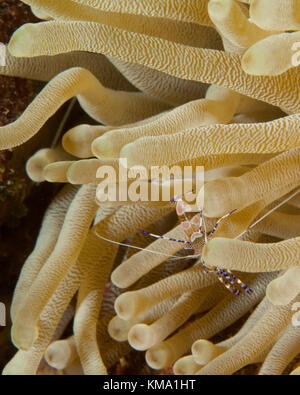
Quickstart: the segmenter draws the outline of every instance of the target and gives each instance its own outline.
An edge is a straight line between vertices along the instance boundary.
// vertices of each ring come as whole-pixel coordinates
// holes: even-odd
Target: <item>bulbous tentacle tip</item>
[[[139,163],[137,152],[135,145],[135,142],[133,143],[126,144],[121,150],[120,153],[120,158],[125,158],[127,161],[127,165],[129,168],[136,165],[141,165],[141,163]]]
[[[51,149],[44,149],[40,150],[28,159],[26,163],[26,172],[28,176],[32,181],[37,182],[41,182],[45,181],[45,178],[43,173],[45,168],[48,164],[52,163],[51,153]]]
[[[52,20],[53,18],[53,17],[47,14],[41,7],[33,5],[30,6],[32,7],[30,7],[33,14],[38,18],[42,20]],[[26,4],[30,5],[31,2],[27,0],[26,1],[22,1]]]
[[[261,70],[259,70],[260,68],[259,56],[255,56],[255,52],[253,48],[251,46],[244,54],[241,62],[242,68],[247,74],[254,75],[263,75]]]
[[[128,321],[124,320],[117,316],[114,316],[110,321],[107,328],[110,337],[119,342],[127,341],[128,337],[128,333],[130,329],[131,325],[131,321]]]
[[[98,165],[98,159],[82,159],[84,160],[74,161],[66,170],[66,177],[69,183],[76,185],[87,184],[96,181],[96,176]]]
[[[67,131],[62,137],[62,141],[61,139],[63,149],[67,152],[71,154],[73,154],[74,150],[73,147],[76,143],[74,144],[72,139],[72,135],[71,135],[70,131]]]
[[[289,268],[283,275],[275,279],[269,283],[266,289],[266,296],[270,302],[274,305],[279,306],[285,306],[292,302],[296,298],[298,294],[300,289],[299,280],[300,268],[296,267]]]
[[[266,292],[266,296],[270,302],[274,305],[285,305],[285,304],[281,296],[280,287],[280,285],[277,281],[273,280],[267,287]]]
[[[216,347],[213,343],[209,341],[204,339],[200,339],[193,344],[192,348],[192,352],[195,362],[200,365],[205,365],[211,361],[214,357],[216,352]]]
[[[207,182],[204,186],[200,191],[201,195],[198,195],[204,200],[203,214],[208,217],[214,218],[221,217],[235,209],[236,202],[234,200],[234,196],[230,193],[233,188],[239,186],[239,182],[237,178],[231,177],[225,177],[227,178],[214,180]]]
[[[30,325],[15,323],[17,324],[14,324],[11,331],[11,335],[12,343],[19,349],[23,351],[28,351],[33,345],[38,336],[38,328],[36,325],[33,329]]]
[[[265,0],[251,0],[250,4],[249,13],[252,22],[254,23],[262,29],[269,30],[278,30],[278,26],[275,25],[273,21],[273,17],[272,12],[270,16],[270,7],[274,8],[275,1]],[[275,9],[276,9],[276,5],[275,4]],[[277,2],[280,3],[280,1]]]
[[[55,342],[49,345],[49,346],[46,351],[45,355],[45,359],[48,364],[52,367],[56,369],[64,369],[67,367],[67,363],[70,358],[71,354],[71,351],[69,346],[68,348],[67,342],[59,341],[61,342]]]
[[[120,275],[119,274],[119,270],[117,267],[111,274],[111,282],[117,287],[122,289],[127,287],[126,281],[126,279],[124,284],[124,276]],[[101,189],[99,193],[102,193],[102,189]]]
[[[151,326],[144,324],[138,324],[133,326],[129,332],[128,337],[128,341],[131,346],[136,349],[142,351],[146,350],[153,346],[155,343],[155,335]]]
[[[229,242],[229,239],[218,238],[214,238],[210,240],[204,245],[204,246],[202,250],[202,258],[208,266],[211,266],[207,263],[213,261],[214,259],[218,259],[222,258],[222,250],[224,243],[228,240]]]
[[[166,343],[160,343],[147,351],[145,356],[147,364],[152,368],[155,369],[161,369],[169,367],[173,362],[173,353],[171,347]]]
[[[66,174],[69,168],[74,162],[72,161],[60,161],[49,164],[45,167],[43,173],[44,179],[49,182],[58,183],[63,183],[68,182],[68,180],[66,176]]]
[[[277,44],[274,38],[276,36],[270,36],[258,42],[248,49],[244,54],[241,61],[242,69],[248,74],[256,76],[276,76],[281,74],[287,71],[291,66],[289,61],[281,62],[280,56],[276,55],[276,49]],[[282,52],[282,56],[289,57],[289,52],[288,47],[284,56]],[[285,45],[283,41],[282,46]]]
[[[134,318],[138,316],[141,308],[143,304],[141,300],[140,299],[139,295],[135,294],[135,292],[126,292],[118,297],[115,302],[115,310],[119,317],[125,320],[129,320]]]
[[[110,136],[108,134],[97,138],[94,140],[91,146],[92,152],[97,158],[101,159],[105,159],[114,157],[113,152],[113,144]]]
[[[210,0],[208,4],[208,11],[210,16],[215,18],[216,19],[220,18],[221,19],[225,17],[230,11],[230,4],[232,2],[225,0]]]
[[[173,371],[175,375],[193,375],[198,371],[200,367],[195,361],[192,355],[188,355],[183,357],[176,361],[173,367]]]
[[[8,44],[8,50],[11,55],[15,57],[30,57],[37,56],[34,51],[35,33],[37,29],[36,24],[29,23],[22,26],[14,32]]]
[[[264,13],[263,1],[259,0],[251,0],[250,5],[249,11],[251,19],[255,19],[255,15],[258,14],[259,16],[262,12],[263,15]]]

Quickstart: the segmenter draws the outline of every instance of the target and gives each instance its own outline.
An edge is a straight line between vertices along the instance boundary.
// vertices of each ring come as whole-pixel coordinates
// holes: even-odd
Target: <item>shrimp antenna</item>
[[[142,251],[150,252],[151,253],[169,258],[171,258],[174,260],[178,260],[196,258],[200,256],[201,255],[190,255],[178,257],[176,256],[163,253],[140,247],[135,246],[128,244],[119,242],[106,238],[98,233],[97,232],[95,228],[94,230],[94,234],[99,238],[110,243],[135,249]]]
[[[289,201],[294,197],[300,193],[300,188],[297,189],[297,190],[288,197],[281,202],[270,210],[256,221],[244,231],[239,235],[235,238],[239,238],[241,237],[254,227],[263,220],[279,208]]]

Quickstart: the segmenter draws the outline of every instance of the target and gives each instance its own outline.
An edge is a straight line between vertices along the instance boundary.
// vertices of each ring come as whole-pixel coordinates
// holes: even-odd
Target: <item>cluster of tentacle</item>
[[[152,0],[105,1],[97,0],[26,0],[36,15],[46,21],[24,25],[13,34],[7,49],[6,66],[0,67],[0,73],[49,81],[21,117],[11,124],[0,128],[0,149],[14,148],[29,140],[66,101],[76,97],[82,108],[97,124],[81,124],[66,132],[55,147],[41,149],[27,161],[27,174],[34,180],[68,183],[47,211],[35,249],[25,263],[15,292],[12,310],[12,338],[19,351],[5,369],[6,373],[36,373],[44,355],[50,365],[69,372],[82,369],[87,374],[102,374],[130,349],[127,342],[136,350],[146,350],[147,364],[157,370],[174,365],[174,373],[229,374],[250,363],[264,361],[261,373],[281,373],[300,350],[299,329],[292,323],[293,307],[300,289],[300,234],[299,219],[300,199],[297,195],[268,216],[249,232],[245,232],[253,222],[277,205],[300,186],[300,73],[293,61],[293,44],[299,39],[300,11],[295,0],[252,0],[163,0],[160,7]],[[169,239],[186,240],[184,230],[169,217],[172,207],[161,202],[100,204],[103,190],[97,187],[97,170],[104,165],[110,165],[118,171],[119,157],[127,159],[128,166],[205,166],[205,175],[203,216],[213,237],[204,244],[199,261],[173,255],[182,251],[182,243]],[[202,264],[210,268],[220,267],[236,271],[254,292],[236,297],[220,286],[214,273],[203,273]],[[258,305],[243,328],[233,337],[215,346],[207,341]],[[110,277],[117,288],[131,288],[117,297],[114,304],[117,315],[100,313],[104,290]],[[49,344],[53,338],[60,339],[67,309],[78,290],[72,337]],[[142,251],[121,257],[118,245],[107,241],[121,243],[132,235]],[[136,234],[140,228],[152,234],[150,225],[161,219],[159,232],[165,236],[151,243],[146,235]],[[232,214],[215,229],[215,224],[228,213]],[[193,322],[183,326],[192,316],[196,317]]]

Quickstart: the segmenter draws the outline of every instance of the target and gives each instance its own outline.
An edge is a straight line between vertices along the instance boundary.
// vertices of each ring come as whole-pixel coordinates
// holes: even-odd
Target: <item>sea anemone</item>
[[[282,374],[286,367],[300,351],[299,338],[299,328],[291,324],[292,310],[277,306],[272,306],[268,299],[264,298],[237,334],[227,340],[214,344],[206,340],[200,339],[195,342],[192,347],[192,355],[184,357],[178,360],[174,367],[175,374],[198,374],[202,375],[215,374],[231,374],[249,363],[258,362],[263,362],[259,372],[260,375],[278,375]]]
[[[260,374],[280,374],[299,352],[299,331],[292,325],[293,305],[299,299],[299,195],[288,195],[300,186],[299,124],[300,96],[299,68],[292,65],[293,45],[298,39],[300,12],[295,1],[277,1],[275,8],[268,0],[164,0],[160,6],[149,0],[108,1],[74,0],[57,1],[26,0],[36,15],[46,21],[22,26],[13,35],[8,46],[7,65],[0,68],[2,74],[50,80],[21,116],[13,123],[0,128],[0,149],[14,148],[28,141],[65,102],[76,96],[82,108],[97,124],[81,124],[66,132],[57,146],[40,150],[27,161],[27,174],[36,182],[46,181],[67,183],[48,208],[35,248],[26,261],[16,289],[12,306],[12,340],[19,350],[3,371],[7,374],[35,374],[44,355],[49,365],[67,372],[83,370],[84,374],[102,374],[131,350],[126,341],[136,350],[146,350],[146,362],[154,369],[169,368],[173,363],[175,374],[231,374],[250,363],[263,362]],[[103,189],[98,186],[97,169],[109,164],[118,172],[119,158],[125,158],[129,167],[136,166],[205,166],[205,198],[203,212],[208,231],[215,236],[204,245],[201,258],[194,260],[182,254],[182,244],[167,239],[186,240],[183,228],[174,221],[172,204],[163,202],[120,202],[100,203]],[[212,273],[204,273],[202,261],[209,267],[216,266],[234,270],[254,289],[254,294],[237,296],[226,293]],[[236,335],[215,345],[207,341],[251,311],[252,315]],[[112,296],[117,315],[100,313],[109,276],[115,287],[126,288],[126,292]],[[62,340],[58,330],[78,289],[72,335]],[[141,251],[124,255],[117,244],[130,238]],[[146,235],[136,234],[139,229],[147,229],[165,235],[152,243]],[[215,229],[216,220],[230,212],[234,212]]]

